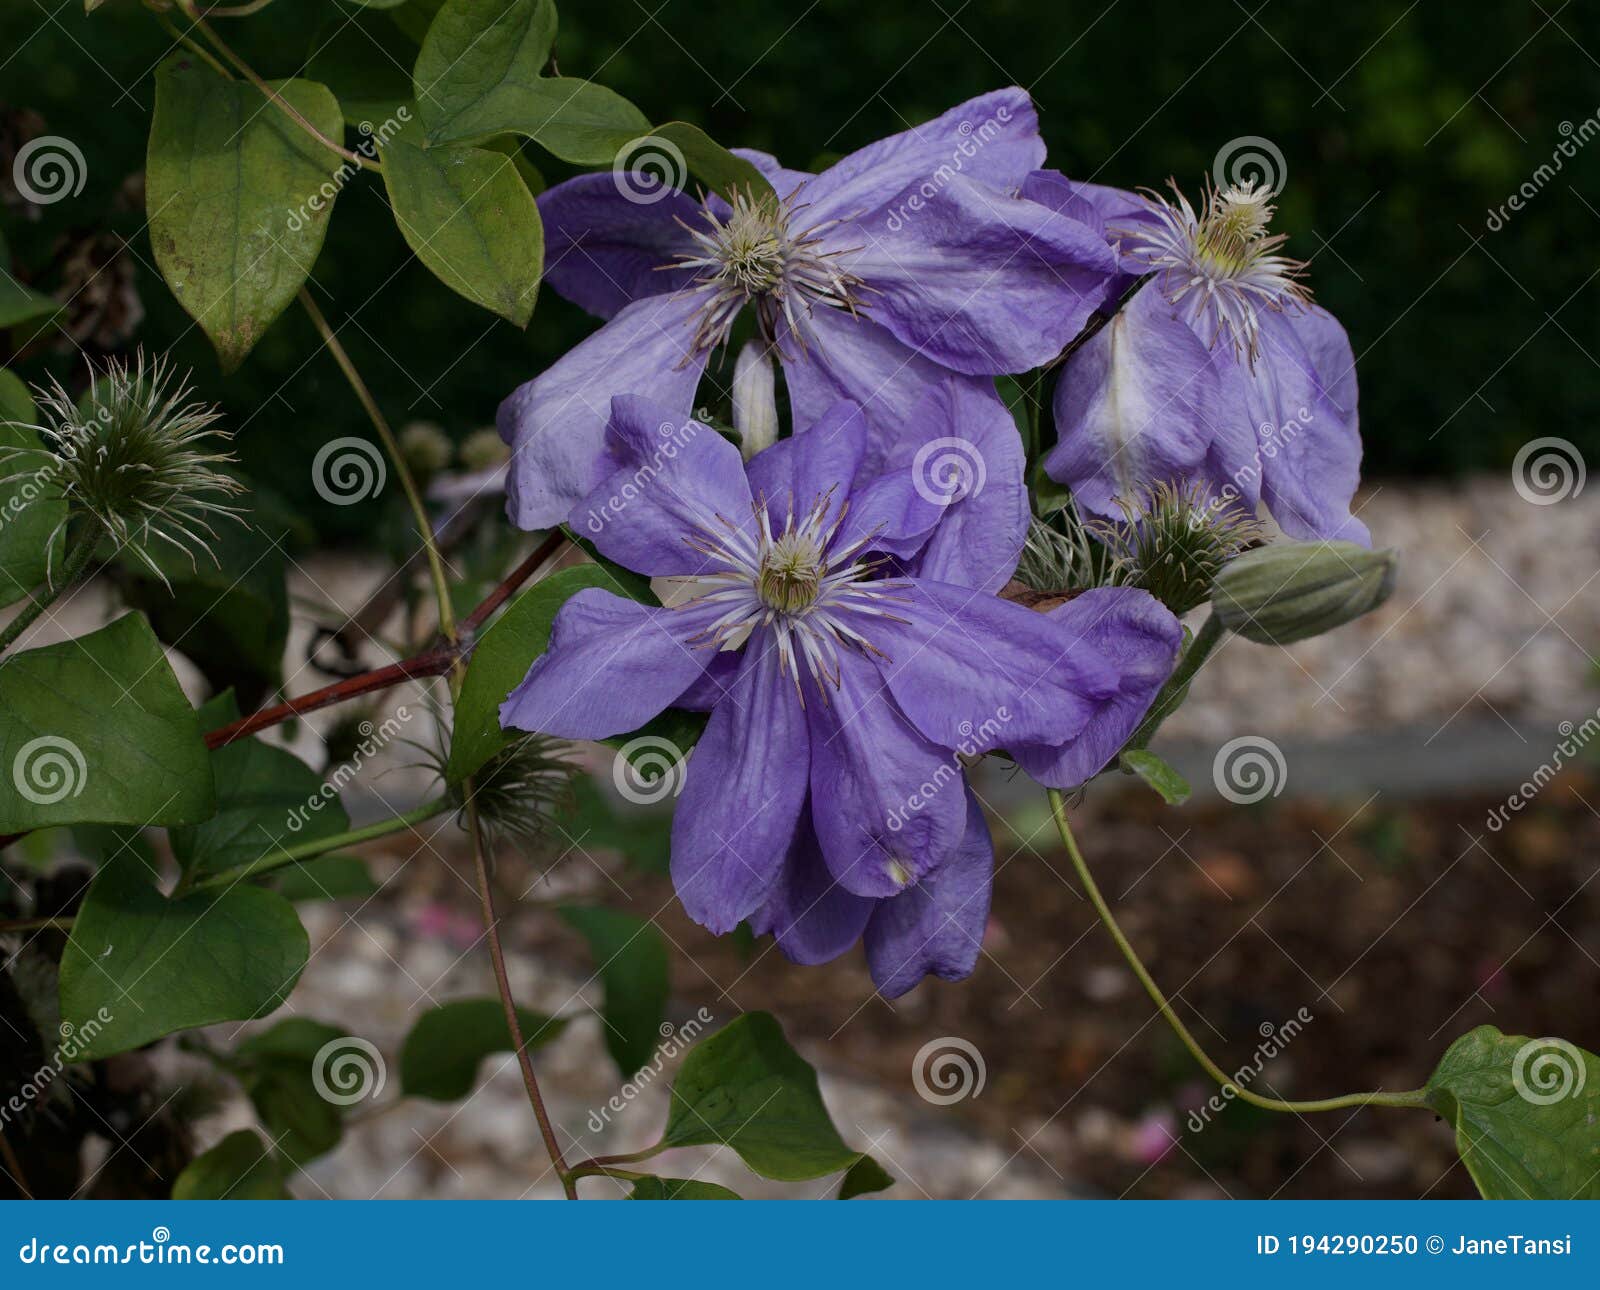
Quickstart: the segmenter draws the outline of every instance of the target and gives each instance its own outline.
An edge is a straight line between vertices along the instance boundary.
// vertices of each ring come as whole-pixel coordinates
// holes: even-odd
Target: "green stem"
[[[33,593],[29,602],[0,633],[0,651],[4,651],[55,601],[64,590],[79,579],[92,556],[97,543],[98,531],[89,527],[69,547],[65,566],[60,580]]]
[[[377,432],[394,467],[415,520],[428,562],[436,598],[441,631],[452,644],[457,640],[457,634],[449,587],[433,530],[419,491],[390,427],[357,369],[308,291],[302,287],[299,299],[326,346],[337,362]]]
[[[334,836],[310,840],[293,847],[283,848],[243,865],[226,870],[193,884],[192,890],[202,890],[231,885],[239,881],[248,880],[301,861],[390,834],[423,822],[442,813],[452,805],[448,797],[438,797],[413,810]]]
[[[1100,918],[1138,979],[1160,1012],[1201,1067],[1227,1092],[1240,1099],[1262,1108],[1279,1112],[1305,1113],[1371,1105],[1399,1107],[1426,1107],[1424,1089],[1392,1093],[1364,1092],[1308,1101],[1293,1101],[1261,1096],[1242,1087],[1208,1056],[1175,1012],[1116,921],[1080,852],[1067,821],[1065,804],[1060,793],[1052,789],[1048,793],[1054,819],[1072,863]]]
[[[1149,712],[1128,742],[1127,748],[1140,749],[1146,748],[1160,726],[1184,701],[1189,685],[1201,667],[1221,642],[1226,633],[1217,615],[1213,612],[1207,618],[1153,703]]]

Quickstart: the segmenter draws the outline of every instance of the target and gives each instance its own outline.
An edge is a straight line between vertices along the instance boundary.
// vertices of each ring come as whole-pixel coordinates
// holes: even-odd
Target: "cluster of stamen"
[[[697,243],[697,252],[679,256],[675,267],[699,270],[694,284],[705,296],[694,339],[695,352],[704,352],[726,341],[736,318],[745,305],[754,303],[764,337],[775,340],[779,321],[784,320],[798,340],[803,336],[795,310],[819,305],[856,312],[863,283],[839,263],[844,250],[822,251],[821,236],[844,221],[836,218],[797,231],[795,218],[802,209],[794,194],[783,200],[735,192],[724,219],[706,201],[701,211],[708,228],[683,226]]]
[[[725,651],[742,647],[758,629],[771,630],[783,673],[792,678],[804,705],[799,669],[802,663],[817,684],[839,688],[841,651],[849,649],[885,657],[860,631],[872,617],[904,622],[883,606],[908,584],[873,576],[881,561],[863,555],[878,531],[874,530],[831,550],[848,511],[848,502],[834,508],[832,489],[799,514],[791,498],[780,527],[765,497],[753,503],[753,527],[741,527],[719,514],[707,519],[687,542],[717,567],[688,581],[689,598],[682,605],[726,607],[710,626],[690,640],[693,644]]]
[[[1202,212],[1198,214],[1173,182],[1174,201],[1149,193],[1149,204],[1158,224],[1117,230],[1127,240],[1129,251],[1162,275],[1162,289],[1174,305],[1188,298],[1193,317],[1207,325],[1209,345],[1225,342],[1253,365],[1261,346],[1259,309],[1281,310],[1310,298],[1301,280],[1306,264],[1280,253],[1287,235],[1267,233],[1274,212],[1270,190],[1249,181],[1218,190],[1207,182]]]

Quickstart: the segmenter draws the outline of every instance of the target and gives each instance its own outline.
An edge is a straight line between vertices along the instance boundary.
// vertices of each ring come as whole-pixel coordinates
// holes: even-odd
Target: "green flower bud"
[[[1371,550],[1349,542],[1281,542],[1247,552],[1230,562],[1215,579],[1212,607],[1223,626],[1256,643],[1285,645],[1321,634],[1368,613],[1387,600],[1394,586],[1398,555],[1393,549]]]
[[[398,438],[401,453],[410,469],[418,475],[427,478],[443,469],[450,463],[454,450],[451,440],[439,426],[431,422],[417,421],[403,427]]]

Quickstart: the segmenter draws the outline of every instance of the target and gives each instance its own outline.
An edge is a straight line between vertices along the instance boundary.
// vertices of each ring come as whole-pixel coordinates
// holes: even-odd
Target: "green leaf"
[[[1600,1058],[1561,1039],[1507,1036],[1486,1024],[1463,1035],[1449,1047],[1426,1086],[1426,1103],[1454,1125],[1458,1152],[1482,1195],[1489,1199],[1600,1199]]]
[[[649,131],[649,121],[629,101],[600,85],[580,79],[542,76],[556,33],[556,12],[551,0],[447,0],[427,31],[413,74],[416,100],[431,143],[475,143],[506,132],[527,136],[561,159],[579,165],[609,163],[624,144]]]
[[[296,523],[293,515],[272,495],[256,491],[249,496],[239,522],[220,520],[209,543],[213,557],[200,556],[193,562],[165,544],[156,544],[148,554],[167,580],[163,583],[140,557],[125,551],[118,564],[119,579],[130,606],[144,610],[158,636],[184,651],[218,689],[233,686],[255,697],[279,685],[290,622],[284,546]]]
[[[499,998],[457,1000],[426,1012],[407,1035],[400,1058],[402,1087],[405,1095],[452,1102],[467,1095],[475,1085],[481,1061],[494,1053],[512,1051],[511,1036]],[[565,1028],[568,1021],[519,1008],[517,1014],[527,1052],[552,1042]]]
[[[632,158],[636,162],[648,156],[655,166],[676,170],[677,186],[681,187],[687,176],[681,172],[686,168],[724,198],[731,198],[735,191],[761,196],[774,195],[770,183],[764,174],[750,162],[737,156],[713,140],[697,126],[683,121],[673,121],[653,128],[644,138],[634,141],[632,148],[624,148],[624,159]],[[676,166],[677,158],[662,150],[659,142],[664,142],[683,161],[683,167]]]
[[[559,912],[564,920],[584,937],[601,978],[604,997],[601,1018],[605,1028],[606,1047],[625,1077],[632,1075],[651,1059],[660,1040],[670,984],[668,957],[664,941],[652,924],[632,914],[601,908],[564,907]]]
[[[850,1168],[863,1157],[845,1146],[821,1099],[814,1070],[789,1045],[776,1019],[764,1011],[743,1014],[690,1051],[672,1088],[668,1124],[662,1140],[662,1147],[719,1144],[731,1146],[751,1169],[767,1178],[792,1181],[810,1179]]]
[[[197,720],[146,620],[130,613],[101,630],[79,638],[10,655],[0,662],[0,832],[18,832],[51,825],[89,822],[139,825],[192,823],[208,818],[215,808],[211,766]]]
[[[632,1190],[626,1199],[637,1201],[685,1200],[742,1200],[738,1194],[719,1185],[691,1180],[644,1176],[635,1181]]]
[[[238,1129],[190,1163],[177,1178],[172,1193],[173,1200],[270,1200],[293,1199],[286,1187],[282,1167],[256,1132]]]
[[[895,1179],[871,1156],[863,1155],[846,1173],[841,1183],[838,1199],[847,1200],[863,1195],[883,1191],[895,1185]]]
[[[407,244],[436,277],[450,289],[520,327],[531,319],[543,264],[543,233],[537,207],[512,158],[500,152],[465,146],[418,147],[402,136],[383,148],[384,178],[396,222]]]
[[[244,884],[221,892],[196,892],[174,899],[162,895],[141,859],[125,853],[102,866],[76,917],[61,964],[60,991],[61,1014],[83,1040],[72,1060],[85,1061],[136,1048],[173,1032],[219,1022],[265,1016],[286,1000],[307,960],[309,941],[290,904],[276,893]]]
[[[352,854],[334,853],[285,866],[271,875],[270,884],[285,898],[294,902],[368,897],[380,890],[380,885],[373,879],[365,859]]]
[[[8,328],[27,321],[56,313],[61,307],[53,298],[25,286],[14,278],[10,270],[10,254],[4,237],[0,234],[0,328]],[[0,404],[4,403],[4,394],[0,391]]]
[[[549,576],[514,601],[488,629],[474,649],[456,706],[446,778],[452,785],[471,774],[521,734],[501,731],[498,708],[513,688],[523,680],[533,661],[547,649],[551,625],[557,612],[569,597],[590,586],[615,590],[615,581],[599,565],[583,565],[561,570]]]
[[[225,372],[237,367],[303,285],[319,253],[339,183],[335,178],[343,163],[247,82],[224,80],[205,67],[175,59],[159,71],[146,170],[146,196],[152,244],[158,266],[178,300],[212,340]],[[340,107],[328,88],[307,80],[269,82],[274,91],[329,140],[338,141],[344,128]]]
[[[432,22],[443,5],[444,0],[407,0],[389,13],[390,20],[416,45],[421,45]]]
[[[233,1064],[267,1132],[286,1158],[301,1166],[332,1150],[342,1137],[345,1108],[374,1096],[382,1083],[382,1058],[337,1027],[307,1018],[288,1018],[238,1045]]]
[[[1179,805],[1188,800],[1192,792],[1191,786],[1178,772],[1160,757],[1146,749],[1128,749],[1121,754],[1120,763],[1122,767],[1137,776],[1153,789],[1170,805]]]
[[[53,454],[44,450],[36,432],[28,428],[35,418],[35,405],[24,383],[14,373],[0,368],[0,438],[0,479],[21,476],[9,483],[0,483],[0,608],[15,602],[46,581],[47,570],[61,568],[66,503],[50,485]]]
[[[172,852],[187,876],[215,873],[291,847],[346,832],[351,825],[335,789],[292,753],[250,737],[227,744],[211,752],[217,797],[217,814],[200,824],[171,830]]]

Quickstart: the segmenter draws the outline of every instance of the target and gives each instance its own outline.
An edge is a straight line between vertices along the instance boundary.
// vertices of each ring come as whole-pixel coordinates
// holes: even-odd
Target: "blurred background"
[[[1247,135],[1270,139],[1288,167],[1277,219],[1319,300],[1345,323],[1357,356],[1366,457],[1362,515],[1379,543],[1402,549],[1400,588],[1383,611],[1332,636],[1279,652],[1232,640],[1208,668],[1159,747],[1195,784],[1195,800],[1174,811],[1126,784],[1101,781],[1088,794],[1079,835],[1128,931],[1224,1067],[1251,1067],[1264,1040],[1303,1010],[1311,1015],[1252,1078],[1284,1097],[1420,1084],[1450,1040],[1478,1023],[1600,1047],[1593,1002],[1600,994],[1600,777],[1596,773],[1597,514],[1584,466],[1600,449],[1600,12],[1569,0],[1464,7],[1446,3],[1044,3],[1040,0],[805,0],[756,6],[741,0],[587,0],[561,10],[560,70],[603,80],[660,122],[680,118],[808,169],[991,88],[1019,83],[1036,97],[1052,166],[1114,186],[1200,185],[1220,148]],[[770,1007],[822,1069],[836,1118],[903,1179],[894,1195],[1471,1195],[1442,1125],[1402,1112],[1283,1118],[1237,1104],[1193,1127],[1209,1089],[1149,1006],[1071,884],[1037,794],[990,765],[979,782],[995,823],[1000,877],[984,961],[965,986],[930,983],[892,1005],[874,997],[860,961],[797,969],[762,945],[715,942],[681,916],[659,871],[659,820],[576,824],[541,882],[599,892],[659,920],[673,953],[674,1016]],[[293,615],[288,669],[301,674],[314,626],[365,601],[371,549],[405,550],[406,524],[396,508],[325,505],[307,467],[319,444],[368,426],[303,317],[286,313],[239,372],[227,377],[157,275],[144,226],[141,173],[158,65],[171,43],[131,0],[112,0],[87,21],[77,0],[6,0],[0,12],[0,229],[16,280],[71,304],[46,332],[5,332],[0,365],[67,378],[87,355],[170,349],[241,432],[236,448],[285,537],[292,600],[244,603],[240,613]],[[457,445],[491,421],[498,401],[594,326],[549,291],[525,334],[456,298],[412,260],[371,177],[358,176],[341,196],[313,279],[315,292],[394,424],[430,423]],[[378,845],[379,895],[314,913],[320,947],[296,1004],[405,1031],[405,1011],[481,968],[452,912],[463,894],[414,853]],[[330,1194],[522,1194],[537,1147],[512,1072],[502,1072],[458,1119],[418,1112],[409,1135],[376,1126],[314,1169]],[[267,76],[319,75],[333,41],[366,71],[340,93],[402,94],[414,47],[400,18],[428,1],[354,14],[333,0],[277,0],[260,20],[231,24],[228,37]],[[520,984],[536,1007],[592,995],[577,942],[532,909],[515,919]],[[43,133],[71,138],[86,158],[87,185],[72,199],[40,207],[9,187],[16,150]],[[981,1054],[983,1088],[945,1106],[919,1095],[912,1074],[925,1043],[959,1037]],[[597,1094],[598,1037],[549,1057],[559,1111],[578,1133]],[[261,696],[285,682],[282,659],[193,660],[199,693],[222,676]],[[1219,753],[1238,736],[1271,748],[1272,786],[1247,803]],[[1550,438],[1568,471],[1555,491],[1530,486],[1526,446]],[[293,735],[309,757],[334,758],[321,724]],[[493,535],[460,552],[491,571],[504,554]],[[627,1150],[629,1125],[606,1126],[605,1150]],[[73,608],[92,627],[96,601]]]

